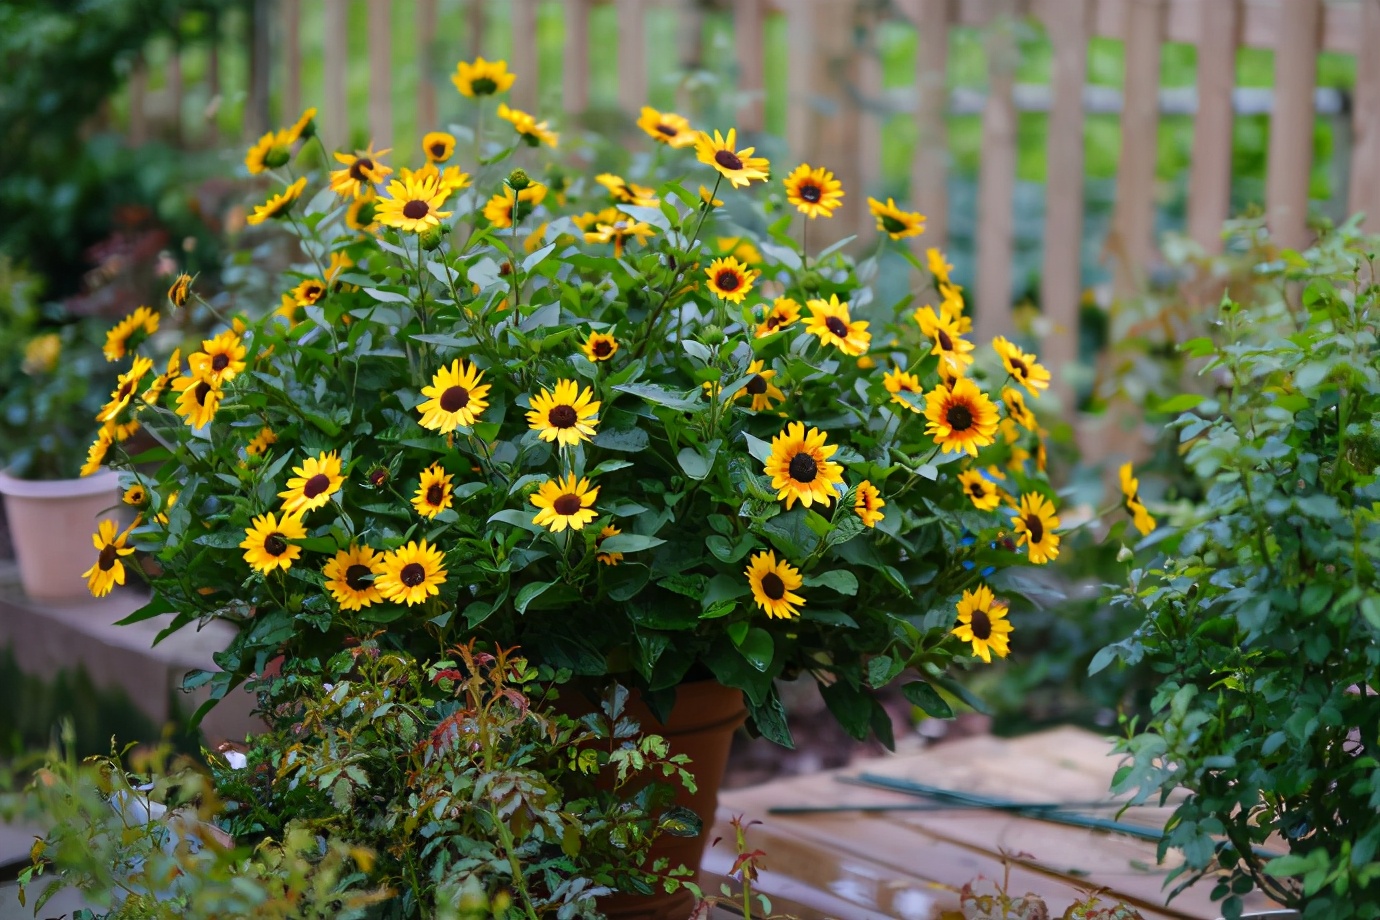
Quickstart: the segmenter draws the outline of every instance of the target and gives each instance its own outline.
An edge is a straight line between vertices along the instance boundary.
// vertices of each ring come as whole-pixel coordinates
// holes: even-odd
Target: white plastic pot
[[[91,540],[102,516],[119,517],[113,507],[119,503],[117,472],[103,469],[90,476],[71,480],[22,480],[0,471],[0,489],[24,591],[32,599],[47,601],[78,601],[90,597],[83,574],[97,559]]]

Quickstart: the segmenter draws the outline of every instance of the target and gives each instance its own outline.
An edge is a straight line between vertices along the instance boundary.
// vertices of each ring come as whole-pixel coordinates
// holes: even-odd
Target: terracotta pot
[[[630,698],[627,710],[644,731],[665,737],[673,754],[688,754],[697,789],[693,795],[679,788],[676,804],[691,809],[701,818],[702,833],[695,838],[661,836],[651,850],[651,860],[666,856],[671,866],[684,865],[698,869],[711,834],[717,807],[718,793],[722,783],[734,732],[745,720],[747,715],[741,692],[710,680],[681,684],[666,724],[656,719],[636,692]],[[669,895],[662,893],[648,896],[618,895],[600,900],[598,908],[613,920],[687,920],[693,909],[693,896],[684,890]],[[568,694],[562,702],[568,705],[584,702],[578,695]]]
[[[92,539],[102,515],[118,504],[118,473],[103,469],[90,476],[72,480],[21,480],[0,472],[0,492],[4,497],[5,510],[24,591],[32,599],[49,601],[75,601],[90,598],[82,573],[90,568],[95,558]]]

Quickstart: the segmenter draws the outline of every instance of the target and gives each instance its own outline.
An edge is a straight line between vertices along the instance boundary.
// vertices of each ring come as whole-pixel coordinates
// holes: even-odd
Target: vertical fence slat
[[[137,56],[128,80],[128,102],[129,108],[127,138],[129,146],[137,148],[148,141],[148,124],[146,111],[148,91],[148,71],[146,62],[142,53]]]
[[[823,0],[800,4],[810,9],[812,43],[804,47],[792,47],[791,54],[805,58],[808,71],[804,132],[806,144],[791,151],[791,158],[782,173],[803,160],[824,165],[833,171],[847,193],[833,221],[813,221],[810,243],[812,250],[852,234],[859,225],[860,212],[865,209],[865,196],[861,196],[862,174],[857,159],[861,115],[857,100],[859,46],[855,42],[855,4]]]
[[[343,0],[333,0],[324,4],[324,75],[322,136],[328,148],[340,148],[351,143],[347,89],[348,43],[348,3]]]
[[[591,0],[566,0],[564,5],[566,13],[565,28],[563,106],[566,113],[573,116],[580,116],[588,109],[590,56],[589,51]]]
[[[857,59],[857,77],[858,101],[853,104],[860,106],[856,153],[858,187],[844,190],[860,205],[868,195],[878,193],[882,177],[882,138],[884,122],[884,78],[878,32],[880,20],[873,10],[854,32],[866,38],[853,52]],[[856,209],[857,218],[856,233],[865,240],[875,231],[875,221],[866,208],[861,206]]]
[[[485,52],[485,44],[487,19],[486,0],[469,0],[469,59],[472,60]],[[494,56],[491,52],[490,57]]]
[[[1197,55],[1198,109],[1195,118],[1187,220],[1188,233],[1211,254],[1219,253],[1222,247],[1221,231],[1230,207],[1233,126],[1234,118],[1232,95],[1236,80],[1236,56],[1241,24],[1241,10],[1238,0],[1219,0],[1201,6],[1201,31]]]
[[[734,38],[738,67],[738,91],[742,97],[737,115],[737,127],[744,132],[761,132],[764,127],[764,22],[765,12],[763,0],[739,0],[734,6]]]
[[[182,64],[183,51],[179,34],[174,33],[174,45],[167,69],[167,91],[170,99],[173,136],[176,144],[181,146],[185,139],[184,133],[183,108],[185,89]]]
[[[982,157],[979,171],[975,332],[979,342],[1010,332],[1013,243],[1013,210],[1016,161],[1016,110],[1014,102],[1014,76],[1018,51],[1015,40],[1015,0],[993,0],[994,17],[988,27],[986,46],[989,81],[988,94],[982,116]]]
[[[617,0],[618,28],[617,66],[618,78],[618,102],[621,112],[636,114],[647,99],[646,37],[645,30],[645,0]]]
[[[791,155],[798,155],[807,150],[810,142],[811,76],[815,65],[809,59],[814,48],[814,25],[811,14],[811,3],[803,1],[788,4],[785,10],[787,18],[787,45],[791,49],[787,56],[787,89],[786,132],[788,148]]]
[[[1380,47],[1380,0],[1362,0],[1360,27],[1361,47],[1371,50],[1358,56],[1353,115],[1354,146],[1352,151],[1351,184],[1349,192],[1349,209],[1353,212],[1361,211],[1367,213],[1366,228],[1373,232],[1380,228],[1380,55],[1373,50]]]
[[[702,68],[704,45],[703,39],[704,29],[703,5],[693,0],[677,0],[676,5],[678,25],[677,47],[680,71],[690,73]],[[693,104],[690,81],[682,79],[677,86],[676,105],[679,112],[688,116]]]
[[[1275,55],[1275,108],[1272,115],[1269,141],[1266,191],[1268,223],[1275,240],[1293,248],[1307,243],[1308,188],[1312,159],[1315,95],[1322,6],[1321,0],[1291,0],[1281,8]]]
[[[301,0],[282,0],[282,21],[284,41],[283,55],[284,71],[283,105],[285,121],[295,119],[302,112],[301,69]]]
[[[1165,6],[1164,0],[1128,0],[1125,39],[1125,91],[1111,248],[1114,260],[1114,288],[1117,296],[1130,296],[1139,288],[1144,268],[1154,254],[1154,189],[1159,117],[1159,81]]]
[[[253,0],[250,15],[247,20],[249,57],[248,92],[242,125],[244,133],[251,137],[256,137],[268,129],[270,122],[270,64],[271,60],[270,33],[270,0]]]
[[[915,0],[915,18],[919,30],[916,79],[917,103],[915,114],[917,129],[917,145],[912,164],[911,203],[927,216],[926,233],[915,242],[917,246],[945,246],[947,242],[947,188],[948,142],[946,115],[948,98],[947,74],[950,14],[950,0]]]
[[[1083,93],[1087,75],[1089,27],[1092,9],[1089,0],[1061,0],[1050,6],[1046,26],[1053,45],[1052,104],[1048,125],[1047,186],[1041,302],[1048,329],[1041,347],[1041,357],[1054,372],[1055,392],[1065,409],[1071,406],[1066,367],[1078,359],[1079,309],[1082,283],[1081,266],[1084,207],[1084,122]]]
[[[391,148],[393,144],[392,93],[392,63],[391,0],[369,0],[368,11],[368,49],[369,71],[368,117],[371,137],[381,148]],[[395,159],[402,161],[403,157],[395,155]]]
[[[417,131],[422,134],[439,128],[437,105],[437,45],[436,41],[437,19],[437,0],[417,0],[415,22],[415,44],[418,50]]]
[[[513,89],[513,105],[525,111],[536,112],[540,99],[538,43],[535,39],[538,26],[538,0],[511,0],[514,41],[512,54],[513,70],[516,78]],[[516,37],[525,35],[534,36],[533,40],[523,41]]]

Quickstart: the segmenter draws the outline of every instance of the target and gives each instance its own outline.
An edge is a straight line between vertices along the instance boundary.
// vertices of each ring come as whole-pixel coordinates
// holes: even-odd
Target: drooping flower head
[[[213,419],[223,398],[223,389],[211,382],[195,376],[181,376],[172,382],[171,387],[179,394],[176,404],[176,412],[193,428],[200,428],[210,423]]]
[[[923,306],[913,314],[922,334],[929,339],[932,346],[929,354],[939,355],[941,365],[961,373],[973,362],[973,344],[962,337],[956,322],[950,318],[935,311],[931,306]]]
[[[669,112],[662,113],[652,108],[644,106],[636,125],[656,141],[674,148],[680,148],[695,145],[697,137],[696,132],[692,129],[687,119],[677,114]]]
[[[1049,371],[1039,364],[1035,355],[1023,352],[1020,347],[1000,336],[994,339],[992,344],[1008,373],[1033,396],[1038,395],[1035,391],[1049,388],[1051,377]]]
[[[864,480],[858,485],[855,495],[854,510],[860,519],[867,527],[872,528],[886,516],[879,510],[887,504],[880,496],[880,491],[868,480]]]
[[[896,240],[919,235],[924,232],[925,217],[917,212],[906,212],[898,208],[892,198],[888,198],[885,204],[873,198],[868,198],[869,211],[876,220],[876,227],[878,231],[887,233],[891,239]]]
[[[1133,468],[1131,463],[1126,463],[1119,468],[1121,485],[1124,498],[1124,506],[1128,513],[1132,516],[1133,524],[1142,536],[1148,535],[1156,528],[1155,518],[1150,514],[1141,500],[1138,493],[1138,480],[1133,474]]]
[[[103,353],[109,363],[124,358],[130,349],[136,348],[159,329],[159,315],[146,306],[140,306],[131,314],[123,319],[107,332]]]
[[[300,197],[306,186],[307,181],[306,177],[301,177],[281,192],[271,196],[265,203],[255,206],[251,214],[246,218],[246,222],[251,225],[258,225],[269,219],[281,219],[286,217],[295,203]]]

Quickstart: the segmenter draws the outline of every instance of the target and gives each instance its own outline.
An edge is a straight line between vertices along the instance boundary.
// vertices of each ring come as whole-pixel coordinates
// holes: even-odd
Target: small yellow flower
[[[644,245],[656,233],[655,229],[648,223],[620,216],[620,219],[611,223],[597,223],[595,231],[588,231],[583,235],[587,243],[613,243],[615,259],[622,257],[626,241],[631,237]]]
[[[745,571],[756,603],[771,618],[791,619],[797,615],[799,608],[805,605],[804,598],[794,593],[804,583],[797,569],[784,560],[778,561],[773,551],[763,551],[754,555]]]
[[[366,150],[347,154],[335,153],[333,157],[346,168],[330,172],[329,188],[340,196],[358,199],[372,197],[376,185],[381,183],[392,173],[392,169],[379,162],[379,158],[388,153],[388,148],[375,153],[371,143]]]
[[[353,544],[347,549],[341,550],[324,566],[325,588],[344,610],[355,611],[384,600],[374,582],[375,577],[383,572],[383,555],[369,547]]]
[[[123,492],[122,497],[123,503],[135,507],[141,507],[147,503],[148,499],[148,493],[144,486],[137,482]]]
[[[440,586],[444,583],[447,573],[443,566],[444,557],[440,550],[423,539],[420,543],[413,541],[384,555],[379,564],[381,570],[374,579],[374,585],[382,596],[391,602],[413,606],[425,602],[428,598],[439,594]]]
[[[920,235],[924,230],[925,218],[917,212],[906,212],[899,209],[892,198],[888,198],[885,204],[873,198],[868,198],[869,211],[876,220],[877,231],[885,232],[894,240]]]
[[[246,349],[240,337],[228,329],[211,339],[203,340],[203,351],[192,354],[188,359],[192,374],[217,386],[221,386],[232,379],[246,368],[245,360]]]
[[[810,219],[821,217],[829,218],[841,204],[845,193],[833,173],[823,167],[812,168],[807,164],[802,164],[784,179],[787,195],[787,201],[796,207],[798,211]]]
[[[1054,504],[1039,493],[1026,493],[1021,496],[1019,505],[1013,514],[1013,523],[1018,536],[1018,546],[1027,545],[1030,562],[1037,564],[1042,564],[1057,558],[1059,554],[1060,537],[1054,532],[1060,525],[1060,519],[1056,516]]]
[[[756,327],[755,337],[759,338],[770,335],[795,323],[799,319],[801,308],[799,303],[789,297],[777,297],[769,308],[764,306],[764,314],[763,321]]]
[[[422,472],[420,477],[419,486],[415,496],[411,501],[418,514],[425,518],[433,518],[453,506],[454,491],[452,487],[452,474],[446,472],[440,463],[434,463]]]
[[[31,338],[25,345],[22,368],[25,373],[32,376],[50,373],[56,368],[62,349],[61,337],[56,333],[48,333]]]
[[[748,268],[733,257],[715,259],[706,271],[709,279],[709,289],[722,299],[735,303],[740,303],[752,289],[754,282],[761,275],[759,271]]]
[[[92,539],[93,544],[98,553],[97,562],[82,575],[87,580],[90,593],[95,597],[107,596],[116,584],[125,585],[125,569],[121,557],[131,555],[135,549],[127,545],[127,539],[132,526],[119,534],[116,521],[103,519]]]
[[[1001,392],[1001,400],[1006,409],[1008,418],[1017,425],[1032,431],[1036,430],[1038,423],[1033,413],[1028,407],[1020,391],[1010,387],[1004,387]]]
[[[285,513],[279,518],[271,512],[253,519],[244,539],[239,545],[244,550],[244,560],[255,570],[266,575],[279,568],[286,570],[301,556],[301,547],[288,541],[305,539],[306,532],[299,515]]]
[[[536,147],[544,143],[554,148],[558,146],[559,136],[556,132],[551,131],[546,121],[538,122],[535,117],[521,110],[515,109],[501,103],[496,111],[499,117],[509,122],[522,140],[530,146]]]
[[[1035,391],[1049,388],[1051,377],[1049,371],[1039,364],[1034,354],[1024,353],[1019,346],[1000,336],[994,339],[992,344],[1008,373],[1032,395],[1038,395]]]
[[[980,584],[974,591],[965,591],[957,606],[959,625],[952,630],[952,634],[971,645],[974,654],[989,664],[993,653],[1000,657],[1006,657],[1009,651],[1009,635],[1013,629],[1007,618],[1008,608],[1005,603],[996,600],[990,588]]]
[[[567,529],[580,530],[598,516],[593,506],[601,487],[591,487],[588,479],[578,479],[571,474],[554,480],[547,480],[540,485],[538,491],[530,496],[531,503],[539,509],[533,520],[533,524],[546,527],[551,533],[558,533]]]
[[[872,528],[880,521],[884,519],[884,514],[879,510],[887,504],[880,496],[879,490],[868,480],[864,480],[858,485],[855,495],[854,511],[867,527]]]
[[[616,203],[644,207],[655,207],[659,202],[652,188],[628,182],[621,177],[610,173],[604,173],[596,176],[595,181],[606,188]]]
[[[449,217],[452,212],[441,210],[448,195],[440,189],[439,177],[408,175],[390,182],[388,186],[389,197],[377,200],[375,207],[375,218],[379,223],[405,232],[422,233],[440,225],[441,219]]]
[[[421,393],[428,398],[415,408],[422,416],[420,423],[423,427],[443,433],[453,432],[459,427],[472,427],[488,406],[486,398],[491,388],[490,384],[482,384],[483,372],[474,365],[461,359],[455,359],[449,368],[442,368],[435,373],[429,386],[423,388]]]
[[[594,549],[597,561],[604,565],[616,566],[625,556],[620,552],[610,552],[602,550],[602,545],[607,538],[621,534],[621,529],[611,524],[604,526],[595,540]]]
[[[697,138],[687,119],[677,114],[669,112],[662,113],[652,108],[644,106],[636,125],[656,141],[674,148],[681,148],[694,145]]]
[[[428,132],[424,137],[422,143],[423,151],[429,162],[436,163],[443,163],[453,155],[456,143],[455,137],[447,132]]]
[[[754,411],[767,411],[773,408],[773,400],[777,403],[785,401],[785,394],[772,381],[777,372],[773,369],[765,369],[763,360],[751,361],[747,371],[748,383],[734,395],[735,400],[745,394],[751,396],[750,408]]]
[[[968,379],[960,377],[951,389],[942,385],[926,394],[927,434],[931,435],[945,453],[964,451],[975,457],[979,448],[993,443],[998,427],[997,411],[990,398]]]
[[[619,344],[613,336],[598,332],[591,332],[588,338],[582,347],[582,351],[589,360],[596,363],[609,360],[618,350]]]
[[[534,182],[526,188],[516,192],[506,184],[502,191],[494,195],[484,206],[483,213],[493,226],[501,228],[511,228],[515,221],[523,220],[544,200],[548,189],[544,184]]]
[[[115,390],[111,394],[111,399],[101,410],[95,420],[103,422],[111,422],[129,405],[130,401],[143,379],[153,368],[152,360],[142,356],[136,356],[130,370],[119,376]]]
[[[277,443],[278,438],[271,428],[266,426],[261,428],[255,436],[246,446],[246,454],[251,457],[262,456],[273,444]]]
[[[145,306],[141,306],[107,332],[106,342],[103,348],[103,353],[108,362],[118,361],[124,357],[130,349],[138,347],[146,339],[159,330],[159,315]]]
[[[916,413],[921,413],[921,408],[913,402],[904,398],[899,394],[906,393],[914,394],[918,398],[923,397],[923,389],[917,376],[896,366],[892,370],[883,374],[883,383],[886,390],[892,394],[891,403],[905,407]]]
[[[840,302],[836,294],[831,294],[829,301],[814,299],[807,301],[806,306],[812,312],[805,331],[817,336],[822,344],[834,346],[851,356],[863,355],[870,347],[871,335],[867,330],[869,325],[868,321],[851,321],[848,302]]]
[[[1156,528],[1156,521],[1143,504],[1138,493],[1138,480],[1133,474],[1133,468],[1131,463],[1126,463],[1119,469],[1121,485],[1124,497],[1124,506],[1133,519],[1133,524],[1142,536],[1148,535]]]
[[[922,334],[930,340],[932,347],[929,353],[940,357],[941,365],[961,373],[973,362],[972,352],[974,348],[972,343],[963,338],[955,321],[926,305],[914,312],[913,317],[919,326]]]
[[[764,260],[761,252],[750,240],[744,237],[718,237],[715,242],[719,255],[732,256],[747,266],[761,265]]]
[[[975,470],[968,470],[959,473],[959,480],[964,492],[978,510],[988,511],[993,510],[999,506],[1002,500],[1002,491],[979,471]]]
[[[459,92],[466,97],[486,96],[504,92],[511,88],[515,80],[515,75],[507,71],[506,60],[487,61],[481,56],[472,63],[462,61],[457,63],[456,72],[452,75],[451,80]]]
[[[828,506],[836,497],[834,486],[842,483],[842,466],[828,459],[838,450],[838,446],[826,444],[826,435],[814,427],[807,432],[803,423],[797,421],[790,424],[772,440],[770,454],[765,464],[765,473],[772,478],[772,488],[778,490],[778,499],[785,501],[787,510],[791,509],[797,500],[807,509],[817,503]]]
[[[298,139],[290,130],[269,131],[247,150],[244,162],[247,170],[251,175],[261,174],[267,170],[285,165],[291,159],[291,146]]]
[[[284,498],[284,512],[299,514],[319,508],[329,503],[331,496],[341,489],[345,481],[342,472],[342,465],[338,452],[321,452],[317,457],[308,457],[301,466],[293,468],[295,476],[288,479],[285,491],[279,493],[278,497]]]
[[[252,212],[246,219],[247,223],[251,225],[258,225],[269,219],[280,219],[286,216],[305,188],[307,179],[303,176],[289,186],[281,193],[271,196],[265,203],[255,206]]]
[[[697,160],[715,169],[735,187],[746,187],[753,181],[768,181],[770,164],[766,158],[754,157],[755,148],[736,149],[736,129],[730,129],[726,137],[716,130],[712,137],[706,132],[699,132],[696,141]]]
[[[561,447],[573,447],[593,436],[598,424],[597,414],[601,404],[592,400],[593,392],[588,386],[582,392],[575,380],[559,380],[553,390],[544,389],[530,400],[531,409],[527,413],[529,428],[537,432],[540,440],[557,443]]]
[[[168,299],[174,308],[182,308],[189,298],[192,276],[183,273],[176,278],[170,287],[167,294]]]

